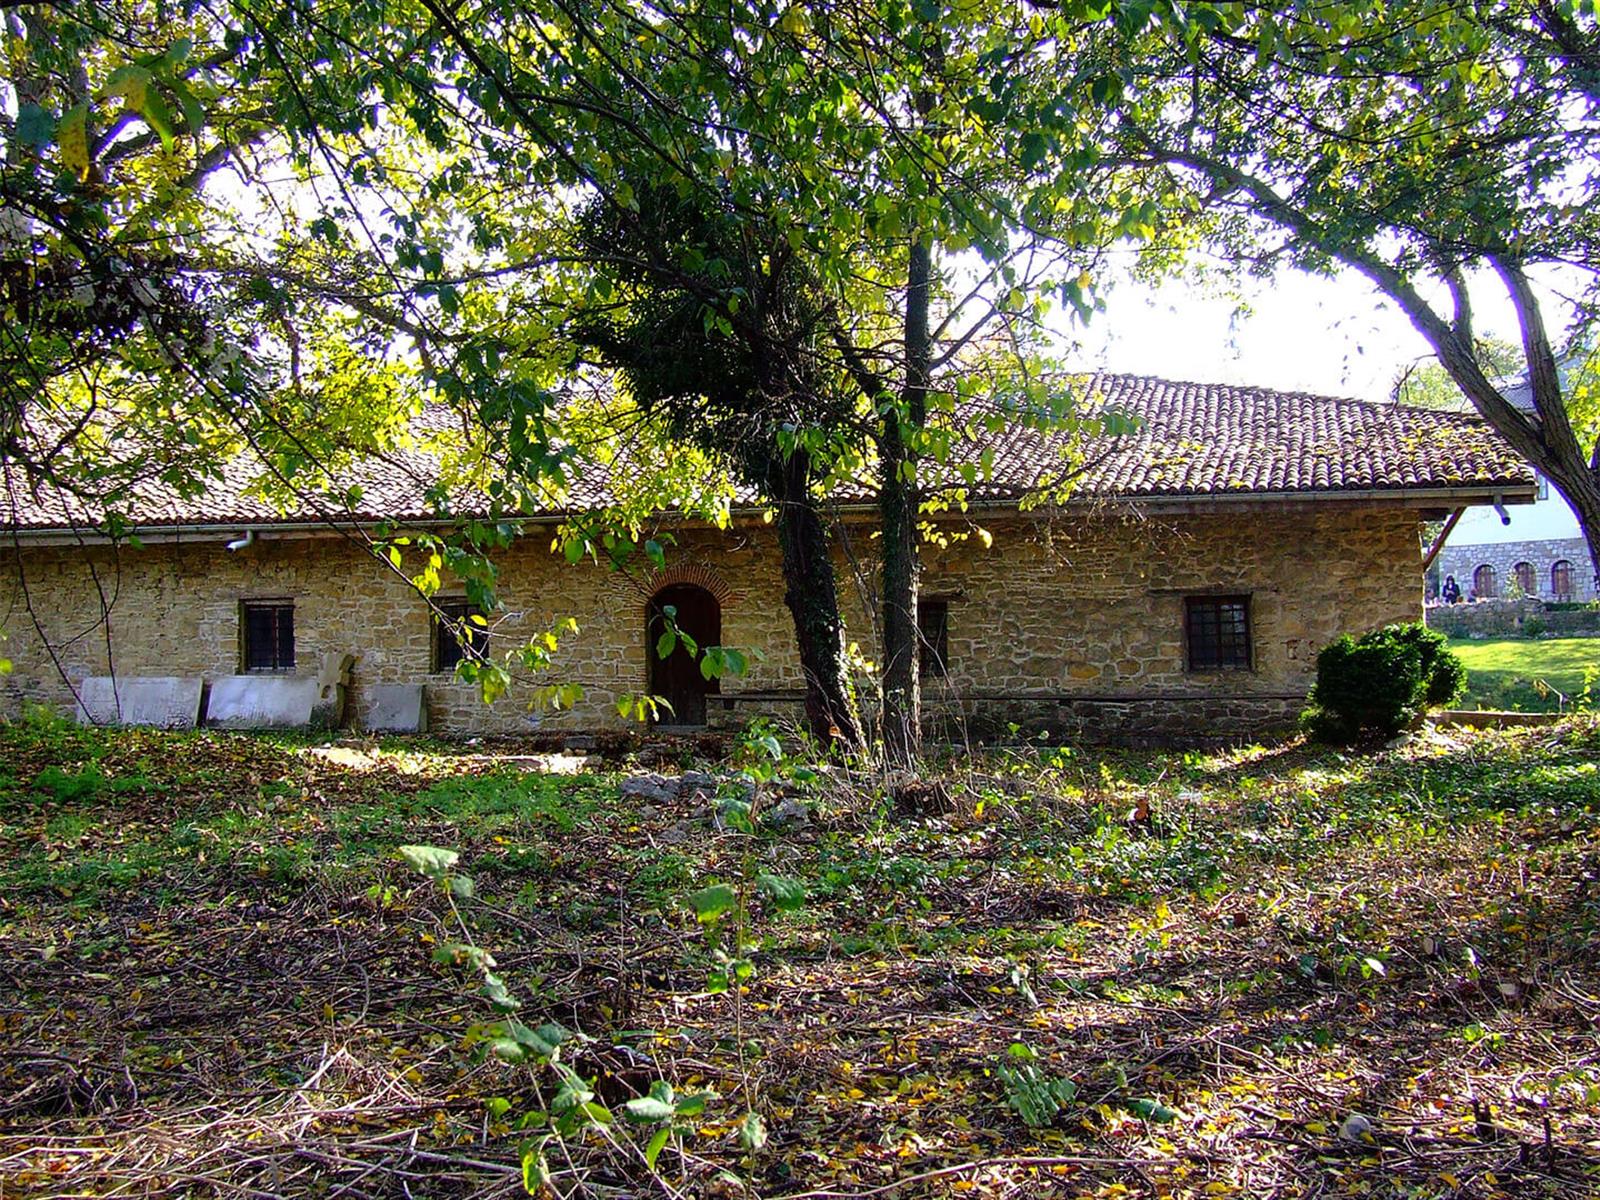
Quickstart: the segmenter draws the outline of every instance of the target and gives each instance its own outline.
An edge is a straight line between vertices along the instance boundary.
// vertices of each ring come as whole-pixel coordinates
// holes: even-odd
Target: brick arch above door
[[[683,584],[695,585],[703,588],[715,598],[720,606],[727,607],[736,597],[735,591],[719,573],[708,567],[697,563],[675,564],[653,573],[644,580],[644,588],[648,597],[653,597],[666,587]]]

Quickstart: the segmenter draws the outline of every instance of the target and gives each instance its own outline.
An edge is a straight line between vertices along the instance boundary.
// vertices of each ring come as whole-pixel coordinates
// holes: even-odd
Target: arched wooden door
[[[1573,564],[1569,560],[1561,559],[1552,564],[1551,573],[1551,593],[1559,601],[1571,601],[1575,593]]]
[[[1474,595],[1477,600],[1489,600],[1498,598],[1498,587],[1497,572],[1491,564],[1482,564],[1475,569],[1473,576],[1473,587]]]
[[[662,634],[668,627],[664,610],[672,607],[677,628],[694,640],[698,650],[721,643],[720,604],[712,593],[698,585],[683,583],[670,585],[657,592],[647,607],[646,631],[650,694],[665,699],[671,706],[671,713],[663,711],[657,721],[659,725],[704,726],[707,718],[707,696],[719,692],[718,680],[707,680],[701,672],[699,656],[690,654],[681,641],[665,659],[658,654],[658,644]]]

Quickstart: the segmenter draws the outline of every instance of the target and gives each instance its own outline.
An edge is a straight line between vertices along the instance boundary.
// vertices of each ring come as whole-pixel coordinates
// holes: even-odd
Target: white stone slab
[[[323,687],[316,677],[256,675],[241,675],[220,678],[212,681],[206,715],[207,724],[222,728],[246,729],[257,728],[296,728],[310,726]]]
[[[422,733],[427,731],[428,717],[424,685],[420,684],[374,685],[370,690],[370,705],[364,728],[373,732]]]
[[[198,726],[203,682],[202,677],[87,677],[78,686],[77,719],[81,725],[138,725],[174,729]]]

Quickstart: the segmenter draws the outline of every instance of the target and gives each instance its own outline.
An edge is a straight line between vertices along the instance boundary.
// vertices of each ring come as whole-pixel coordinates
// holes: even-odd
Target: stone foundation
[[[1251,741],[1267,733],[1292,730],[1305,703],[1304,693],[1280,696],[1168,695],[997,697],[968,701],[960,706],[931,706],[927,715],[930,734],[946,742],[983,744],[1023,741],[1089,742],[1140,747],[1159,747],[1181,742],[1186,744],[1229,745]]]

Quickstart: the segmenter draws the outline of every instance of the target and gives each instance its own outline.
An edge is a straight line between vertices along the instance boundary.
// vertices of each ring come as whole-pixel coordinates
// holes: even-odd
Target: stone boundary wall
[[[1428,606],[1425,619],[1430,628],[1456,638],[1485,638],[1515,636],[1571,636],[1600,635],[1600,609],[1563,610],[1549,608],[1544,601],[1526,598],[1518,600],[1507,600]]]

